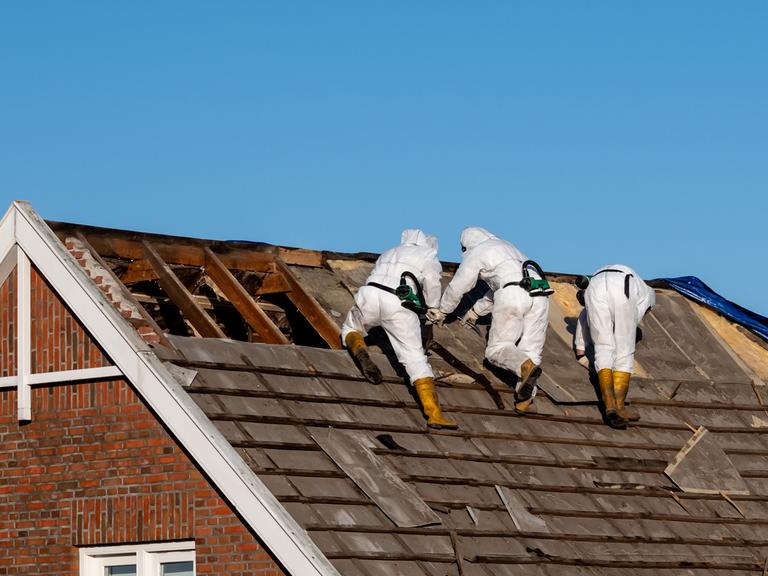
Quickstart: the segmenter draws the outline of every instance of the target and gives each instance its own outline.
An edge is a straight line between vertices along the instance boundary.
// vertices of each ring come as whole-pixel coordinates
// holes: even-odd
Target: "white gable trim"
[[[299,525],[243,460],[178,383],[148,345],[118,312],[82,269],[47,225],[26,202],[14,202],[0,224],[0,264],[15,244],[19,246],[146,402],[243,518],[290,574],[297,576],[338,576],[338,572]]]
[[[27,376],[27,384],[30,386],[65,382],[69,383],[100,379],[117,378],[124,377],[118,366],[105,366],[101,367],[60,371],[37,373],[32,373]],[[17,376],[8,376],[6,377],[0,377],[0,388],[15,387],[18,385],[18,381]]]
[[[29,384],[29,377],[31,370],[31,264],[29,259],[22,249],[16,249],[17,263],[17,320],[16,324],[17,340],[16,352],[17,366],[18,419],[24,421],[31,420],[31,390]]]

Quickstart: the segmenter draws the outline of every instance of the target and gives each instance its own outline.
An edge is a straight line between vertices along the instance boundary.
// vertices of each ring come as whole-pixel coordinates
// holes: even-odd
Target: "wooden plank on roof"
[[[310,430],[310,435],[323,450],[377,505],[397,526],[404,527],[424,526],[441,523],[440,517],[418,496],[415,490],[404,482],[387,462],[377,456],[355,433],[338,431],[331,428]]]
[[[214,282],[250,325],[266,343],[275,344],[288,344],[289,342],[285,335],[278,329],[267,315],[222,262],[217,255],[208,248],[205,248],[206,264],[205,272]]]
[[[261,295],[290,292],[290,287],[280,273],[272,273],[265,276],[262,283],[256,291],[256,295]]]
[[[287,264],[311,267],[322,267],[322,252],[311,250],[296,248],[291,248],[277,247],[277,255]]]
[[[201,336],[212,338],[226,338],[225,334],[214,320],[197,303],[194,298],[154,247],[148,242],[143,243],[145,257],[150,262],[158,276],[158,280],[162,288],[181,311],[184,316]]]
[[[287,266],[280,258],[275,258],[276,269],[286,281],[291,290],[287,294],[291,301],[328,345],[332,349],[341,349],[340,328],[329,314],[317,301],[313,296],[306,291]]]
[[[147,260],[141,259],[143,260],[136,260],[129,264],[126,270],[122,274],[120,278],[123,284],[127,285],[143,281],[153,280],[157,278],[155,271],[151,264]],[[85,238],[83,235],[81,238]]]

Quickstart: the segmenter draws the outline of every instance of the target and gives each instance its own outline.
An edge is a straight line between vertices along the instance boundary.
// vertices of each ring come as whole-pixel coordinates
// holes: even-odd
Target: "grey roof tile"
[[[216,400],[220,403],[223,412],[235,415],[258,416],[287,416],[287,413],[279,401],[267,398],[238,396],[220,394],[216,396]]]
[[[258,375],[247,371],[220,370],[210,369],[199,369],[197,378],[192,387],[192,389],[203,387],[224,390],[255,391],[264,391],[267,389]]]

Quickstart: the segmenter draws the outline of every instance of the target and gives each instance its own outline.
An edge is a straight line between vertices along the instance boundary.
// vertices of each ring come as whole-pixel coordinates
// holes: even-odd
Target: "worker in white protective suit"
[[[381,373],[371,359],[364,341],[369,329],[380,325],[387,335],[398,359],[403,365],[416,391],[427,418],[428,427],[457,429],[458,425],[443,416],[438,401],[433,380],[434,376],[422,345],[420,316],[409,302],[398,295],[418,295],[420,291],[424,301],[419,304],[426,307],[437,307],[440,301],[442,268],[437,256],[437,239],[417,229],[407,229],[402,234],[400,245],[383,253],[378,259],[365,285],[357,291],[354,305],[348,314],[342,328],[342,340],[368,380],[374,383],[382,381]]]
[[[510,243],[498,238],[483,228],[470,226],[463,231],[460,238],[463,255],[461,264],[443,295],[439,310],[428,312],[427,317],[432,323],[441,324],[447,315],[454,311],[464,294],[471,290],[481,278],[490,288],[489,293],[477,302],[462,320],[472,326],[479,316],[492,312],[492,320],[485,355],[489,363],[516,374],[515,397],[515,410],[520,413],[533,411],[531,403],[536,394],[536,381],[539,375],[548,322],[548,295],[552,293],[540,268]],[[530,279],[544,281],[545,288],[530,289]]]
[[[581,297],[585,307],[579,317],[574,335],[574,349],[578,360],[584,365],[586,351],[591,343],[594,348],[594,364],[597,374],[607,423],[612,427],[625,428],[628,422],[639,420],[639,414],[625,406],[631,374],[633,370],[637,328],[644,315],[655,305],[655,292],[639,276],[634,270],[626,266],[617,264],[599,268],[590,279],[580,278],[580,287],[586,286]]]

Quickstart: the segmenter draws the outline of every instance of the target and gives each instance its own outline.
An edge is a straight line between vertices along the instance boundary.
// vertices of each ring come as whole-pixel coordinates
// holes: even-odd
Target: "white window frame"
[[[137,568],[136,572],[137,576],[160,576],[161,564],[175,562],[193,562],[193,574],[196,574],[195,547],[193,540],[183,542],[171,542],[131,545],[81,548],[79,553],[80,561],[80,576],[105,576],[105,567],[129,564],[135,564]]]

